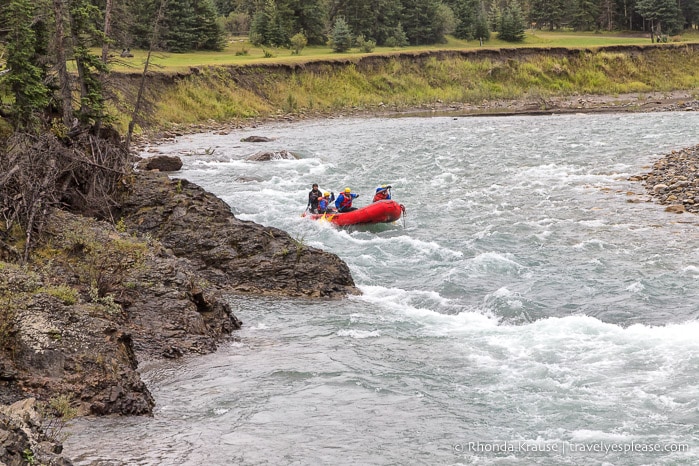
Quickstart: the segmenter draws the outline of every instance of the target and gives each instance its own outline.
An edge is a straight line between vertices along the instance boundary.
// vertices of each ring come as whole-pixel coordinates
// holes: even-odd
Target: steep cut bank
[[[297,118],[358,113],[382,114],[415,110],[450,110],[466,114],[493,114],[590,108],[596,99],[580,104],[580,96],[611,96],[617,110],[642,110],[649,94],[656,100],[674,91],[686,91],[681,100],[695,99],[694,91],[699,85],[699,44],[683,43],[572,49],[568,48],[526,48],[478,49],[368,55],[358,58],[342,58],[291,64],[270,63],[240,66],[194,67],[187,72],[174,74],[154,73],[148,77],[149,100],[158,104],[147,132],[183,125],[191,126],[235,122],[249,124],[257,119],[282,118]],[[137,73],[114,75],[124,89],[134,89],[141,77]]]

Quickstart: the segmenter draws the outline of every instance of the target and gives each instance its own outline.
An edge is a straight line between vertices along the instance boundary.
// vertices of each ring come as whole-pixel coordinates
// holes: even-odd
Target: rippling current
[[[684,113],[624,114],[466,118],[343,119],[263,126],[222,135],[192,135],[158,147],[159,152],[183,156],[185,167],[179,175],[199,184],[229,202],[236,217],[283,229],[305,244],[335,253],[347,262],[362,295],[338,301],[230,297],[235,313],[246,324],[217,353],[182,361],[143,365],[141,370],[158,403],[153,418],[85,419],[74,423],[65,450],[77,464],[130,465],[319,464],[640,465],[699,464],[699,322],[699,216],[668,213],[649,200],[641,184],[627,181],[628,176],[648,171],[651,164],[665,153],[699,143],[699,113]],[[341,229],[301,218],[313,182],[336,193],[348,186],[361,195],[354,203],[365,205],[378,184],[392,184],[394,198],[406,206],[407,216],[396,224]],[[300,159],[263,162],[245,161],[254,152],[283,150],[294,152]],[[274,138],[270,143],[243,143],[240,139],[254,134]]]

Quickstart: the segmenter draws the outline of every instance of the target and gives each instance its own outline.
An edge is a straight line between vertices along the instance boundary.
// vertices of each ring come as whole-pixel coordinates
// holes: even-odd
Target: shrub
[[[376,42],[372,40],[366,40],[363,34],[361,34],[356,38],[356,43],[361,52],[369,53],[374,51],[376,44]]]
[[[302,49],[307,45],[308,41],[306,37],[303,32],[300,32],[291,37],[290,42],[291,42],[292,54],[299,55]]]

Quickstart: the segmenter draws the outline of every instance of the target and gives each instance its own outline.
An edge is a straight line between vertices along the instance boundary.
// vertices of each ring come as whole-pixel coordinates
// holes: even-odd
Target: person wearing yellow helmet
[[[322,196],[318,198],[318,214],[324,214],[333,212],[333,210],[330,206],[330,202],[335,201],[335,196],[333,192],[324,192]]]
[[[350,188],[348,186],[344,191],[340,193],[335,201],[335,205],[338,211],[342,213],[351,211],[357,209],[354,207],[352,207],[352,200],[360,196],[358,195],[360,194],[352,193]]]
[[[389,185],[385,185],[385,184],[375,189],[376,190],[375,195],[372,202],[376,202],[382,200],[390,200],[391,198],[391,193],[390,191],[392,187]]]

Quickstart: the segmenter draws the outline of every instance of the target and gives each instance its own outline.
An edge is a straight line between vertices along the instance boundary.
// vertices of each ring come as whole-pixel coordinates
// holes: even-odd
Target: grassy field
[[[197,52],[177,54],[154,54],[152,58],[154,69],[164,72],[180,72],[196,66],[211,66],[277,63],[289,64],[306,62],[317,59],[329,60],[350,58],[368,55],[355,49],[343,54],[335,53],[327,46],[305,47],[299,55],[293,55],[289,49],[279,48],[264,48],[253,46],[244,38],[232,38],[225,50],[218,52]],[[449,38],[447,43],[428,46],[396,48],[384,47],[376,47],[372,53],[384,55],[433,50],[456,50],[486,48],[541,47],[590,48],[617,45],[646,45],[651,43],[648,34],[600,33],[528,31],[522,43],[509,43],[493,38],[481,47],[477,41],[467,41]],[[132,50],[133,58],[115,60],[112,67],[114,71],[129,72],[137,72],[141,70],[147,53],[141,50]],[[699,42],[699,33],[682,35],[670,39],[674,42]]]

